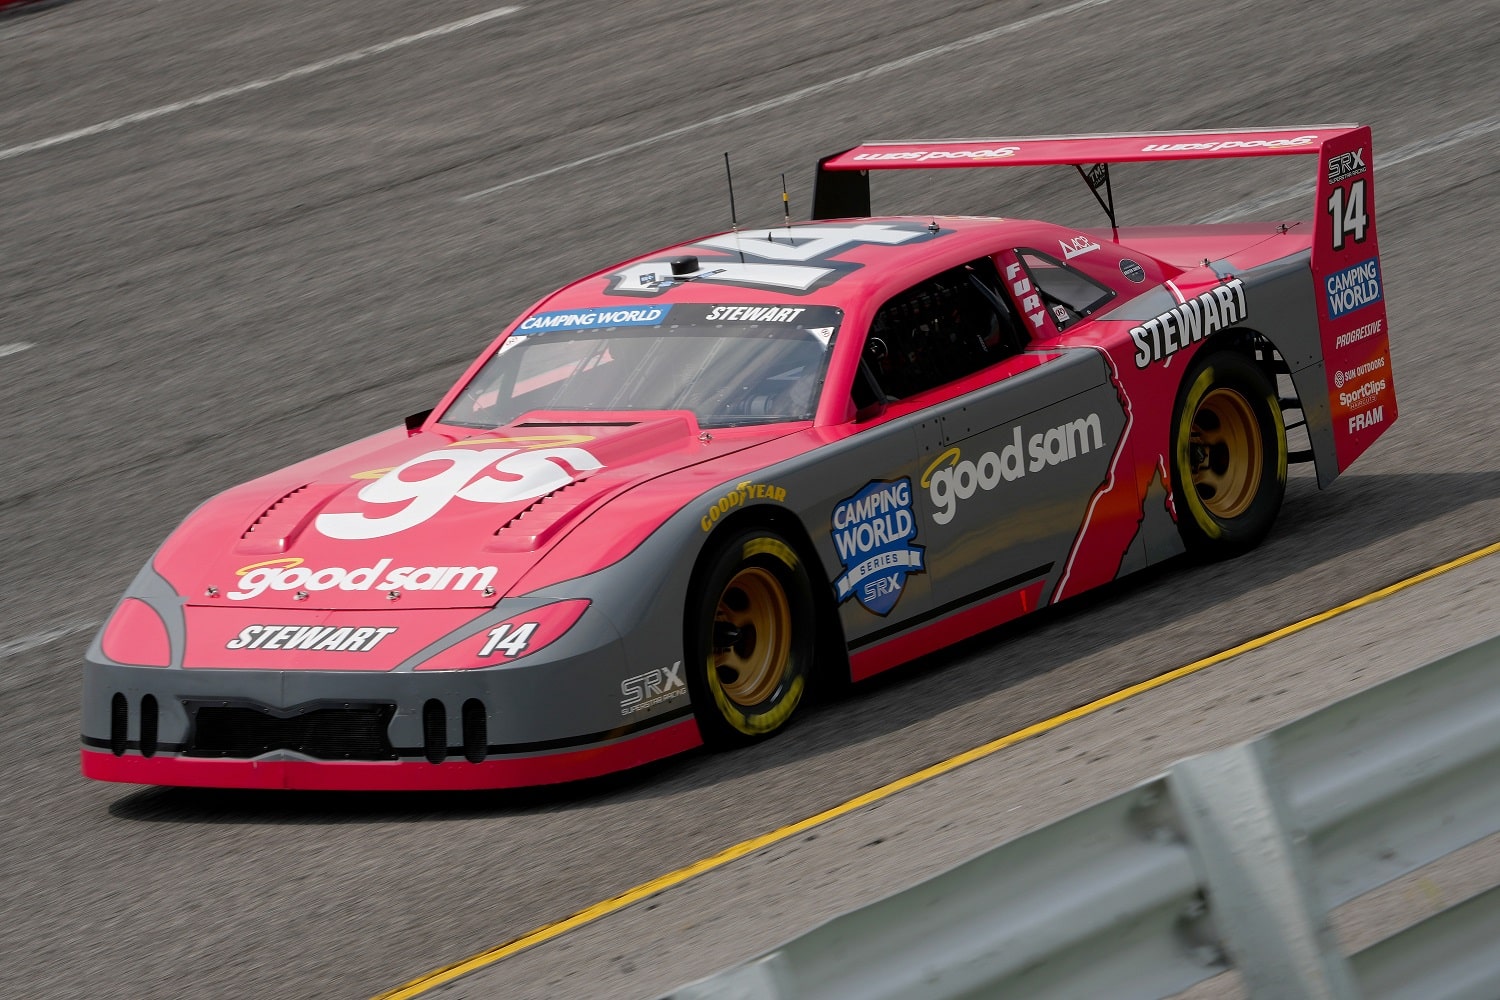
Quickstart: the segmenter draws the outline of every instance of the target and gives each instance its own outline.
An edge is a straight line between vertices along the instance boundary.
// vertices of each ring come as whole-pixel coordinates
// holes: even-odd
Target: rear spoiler
[[[869,170],[932,169],[1065,165],[1077,169],[1119,234],[1108,167],[1111,163],[1196,160],[1289,155],[1315,155],[1319,164],[1313,215],[1311,258],[1318,322],[1339,470],[1346,468],[1396,417],[1395,397],[1390,378],[1387,321],[1376,236],[1371,135],[1368,125],[1339,124],[1288,128],[1126,133],[908,142],[871,142],[824,158],[817,164],[812,219],[871,217]]]

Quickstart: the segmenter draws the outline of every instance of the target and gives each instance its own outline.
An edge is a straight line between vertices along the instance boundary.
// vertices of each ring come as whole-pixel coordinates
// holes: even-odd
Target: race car
[[[142,568],[85,655],[81,771],[93,779],[162,785],[361,790],[502,788],[586,779],[707,745],[734,746],[784,729],[811,687],[858,680],[1186,551],[1211,559],[1245,552],[1272,529],[1292,462],[1311,462],[1325,487],[1397,419],[1376,228],[1369,128],[1347,126],[864,144],[818,163],[812,221],[708,236],[621,263],[561,288],[515,319],[432,408],[393,428],[220,494],[193,511]],[[1311,154],[1318,163],[1312,221],[1120,228],[1108,169],[1112,163]],[[1109,226],[1082,230],[1023,218],[872,217],[870,174],[883,169],[1074,166],[1108,216]]]

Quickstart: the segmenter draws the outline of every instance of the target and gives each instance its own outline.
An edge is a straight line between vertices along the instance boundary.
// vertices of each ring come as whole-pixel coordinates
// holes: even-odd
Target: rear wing
[[[869,170],[934,169],[1063,165],[1075,167],[1118,231],[1109,170],[1110,163],[1193,160],[1288,155],[1315,155],[1318,165],[1310,261],[1338,471],[1342,471],[1396,419],[1396,400],[1390,372],[1387,320],[1376,235],[1371,134],[1368,126],[1344,124],[1287,128],[1139,133],[868,143],[821,159],[816,172],[812,215],[813,219],[871,217]]]

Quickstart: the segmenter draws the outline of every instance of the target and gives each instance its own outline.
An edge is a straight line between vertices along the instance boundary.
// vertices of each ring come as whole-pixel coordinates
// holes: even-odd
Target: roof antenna
[[[784,225],[790,232],[790,217],[789,196],[784,172],[781,173],[782,191],[782,197],[784,212]]]
[[[735,208],[729,152],[725,150],[724,157],[731,215],[731,222],[732,230],[737,236],[738,232],[737,217]],[[740,250],[741,264],[745,263],[743,249]]]

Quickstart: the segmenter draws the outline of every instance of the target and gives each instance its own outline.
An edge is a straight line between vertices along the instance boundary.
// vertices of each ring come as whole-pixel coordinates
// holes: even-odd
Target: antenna
[[[781,172],[782,192],[782,197],[784,212],[784,223],[787,229],[790,230],[790,217],[789,198],[786,181],[785,173]]]
[[[732,180],[732,173],[730,167],[730,152],[725,151],[724,158],[730,205],[732,230],[737,236],[738,232],[737,218],[735,207]],[[741,263],[746,263],[742,247],[739,252]]]
[[[730,154],[726,150],[724,157],[731,215],[732,230],[738,232],[732,181],[732,174],[730,166]]]

